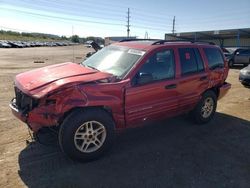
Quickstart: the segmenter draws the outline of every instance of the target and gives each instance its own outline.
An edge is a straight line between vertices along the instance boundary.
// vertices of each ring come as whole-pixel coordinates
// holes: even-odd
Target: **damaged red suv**
[[[225,82],[228,74],[228,69],[226,61],[220,48],[213,44],[209,43],[186,41],[144,40],[126,40],[103,48],[80,64],[66,63],[53,65],[19,74],[15,79],[15,97],[10,104],[13,114],[28,125],[35,134],[45,127],[59,127],[59,141],[61,149],[70,157],[77,160],[88,160],[98,157],[109,148],[113,141],[115,130],[141,125],[146,122],[188,113],[192,116],[194,121],[200,124],[210,121],[213,117],[216,110],[217,100],[224,96],[231,86]]]

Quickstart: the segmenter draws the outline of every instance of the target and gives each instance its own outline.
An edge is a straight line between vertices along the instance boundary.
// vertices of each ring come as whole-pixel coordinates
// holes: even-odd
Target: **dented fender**
[[[38,131],[41,127],[45,127],[59,125],[62,121],[67,113],[71,110],[75,108],[84,107],[102,107],[107,109],[111,111],[113,118],[117,128],[122,128],[125,126],[124,109],[124,84],[116,84],[112,83],[108,84],[90,84],[75,85],[74,87],[63,88],[40,99],[39,105],[28,113],[26,116],[25,122],[29,125],[34,132]],[[100,90],[95,90],[97,86]]]

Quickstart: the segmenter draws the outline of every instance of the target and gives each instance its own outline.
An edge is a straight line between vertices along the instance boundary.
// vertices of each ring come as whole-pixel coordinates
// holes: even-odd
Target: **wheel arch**
[[[113,113],[111,108],[107,106],[85,106],[87,107],[82,106],[78,106],[78,107],[71,108],[71,109],[64,113],[62,117],[60,118],[58,122],[59,122],[59,124],[60,126],[65,119],[67,117],[72,113],[76,111],[77,110],[82,110],[84,111],[92,109],[100,109],[107,113],[113,120],[115,122],[114,120]]]
[[[219,97],[219,87],[214,87],[210,88],[204,91],[201,95],[201,96],[205,94],[206,92],[210,91],[214,92],[217,98]]]
[[[219,88],[218,87],[214,87],[208,90],[215,92],[213,93],[215,93],[217,98],[219,97]]]

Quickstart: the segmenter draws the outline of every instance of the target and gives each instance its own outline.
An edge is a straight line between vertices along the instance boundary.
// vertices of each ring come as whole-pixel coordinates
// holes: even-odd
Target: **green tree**
[[[79,36],[78,35],[74,35],[71,37],[71,41],[77,43],[79,43]]]
[[[61,36],[62,41],[63,40],[67,40],[67,37],[63,35],[64,36]]]

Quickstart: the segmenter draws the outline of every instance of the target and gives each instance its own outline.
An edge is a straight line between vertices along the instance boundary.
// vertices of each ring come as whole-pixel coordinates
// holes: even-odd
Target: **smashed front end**
[[[85,95],[80,90],[77,85],[67,88],[61,88],[61,89],[44,96],[40,98],[36,98],[29,95],[25,93],[17,87],[15,87],[15,98],[11,99],[10,106],[12,112],[16,117],[28,125],[33,132],[37,132],[40,128],[45,127],[58,126],[61,122],[66,112],[73,108],[78,106],[82,106],[86,105],[87,100]]]
[[[21,90],[16,87],[14,87],[15,93],[15,98],[12,99],[9,106],[10,106],[11,109],[13,114],[17,117],[22,121],[26,123],[27,123],[27,121],[28,113],[34,109],[38,104],[38,100],[29,96],[21,91]]]
[[[47,127],[56,126],[60,124],[67,112],[76,107],[82,107],[86,105],[87,99],[85,93],[81,90],[79,85],[93,82],[97,80],[105,79],[110,77],[110,74],[104,73],[72,63],[63,63],[29,71],[20,74],[16,76],[14,85],[15,93],[15,98],[11,100],[10,105],[13,114],[19,119],[27,124],[33,132],[37,132],[42,127]]]

